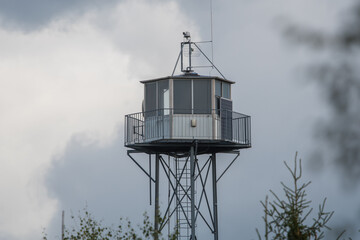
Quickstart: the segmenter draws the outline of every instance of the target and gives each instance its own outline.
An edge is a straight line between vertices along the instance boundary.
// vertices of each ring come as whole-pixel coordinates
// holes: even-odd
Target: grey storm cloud
[[[32,31],[43,27],[53,20],[59,18],[65,14],[69,14],[80,15],[90,9],[102,8],[112,6],[124,0],[121,0],[56,0],[0,0],[0,25],[8,29],[13,29],[27,31]],[[210,2],[205,4],[187,0],[177,1],[181,9],[191,18],[206,25],[210,25]],[[162,2],[167,0],[150,0],[150,2]],[[209,35],[209,29],[203,29],[206,35]],[[215,9],[219,3],[215,3],[213,5]]]
[[[27,31],[35,30],[42,27],[54,19],[64,14],[69,13],[81,14],[90,8],[98,8],[110,5],[120,1],[116,0],[109,0],[105,1],[97,0],[30,0],[32,1],[24,0],[2,0],[0,3],[0,23],[5,27],[9,29],[19,29]]]
[[[147,183],[148,179],[127,156],[123,144],[123,131],[118,131],[117,137],[112,144],[104,147],[98,147],[96,143],[88,144],[84,144],[81,137],[75,135],[67,145],[63,155],[54,162],[48,173],[46,180],[47,186],[50,194],[58,199],[60,204],[60,209],[65,211],[66,219],[66,225],[70,226],[74,223],[70,215],[77,216],[79,210],[86,208],[96,215],[101,219],[106,216],[105,222],[110,225],[119,222],[120,217],[136,216],[141,219],[142,214],[147,210],[148,195]],[[60,222],[60,212],[58,212],[50,225],[48,229],[50,236],[56,236]]]

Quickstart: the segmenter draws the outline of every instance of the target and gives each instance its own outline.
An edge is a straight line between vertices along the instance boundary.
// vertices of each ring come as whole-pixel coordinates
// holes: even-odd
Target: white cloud
[[[125,1],[113,9],[90,12],[73,22],[64,18],[51,23],[44,29],[26,34],[19,32],[10,32],[0,28],[0,115],[0,190],[2,194],[0,201],[0,235],[21,239],[34,237],[38,239],[42,229],[49,223],[57,207],[57,200],[50,198],[44,185],[44,176],[54,155],[60,154],[69,139],[76,133],[87,133],[100,144],[107,144],[113,139],[116,127],[123,119],[124,114],[139,111],[142,97],[142,87],[137,81],[146,74],[171,73],[173,62],[169,63],[168,59],[175,59],[175,55],[169,50],[175,47],[181,38],[181,31],[188,27],[193,27],[179,11],[178,7],[174,2],[162,3],[150,2],[142,1]],[[160,54],[157,49],[165,49]],[[180,36],[177,41],[174,36]]]

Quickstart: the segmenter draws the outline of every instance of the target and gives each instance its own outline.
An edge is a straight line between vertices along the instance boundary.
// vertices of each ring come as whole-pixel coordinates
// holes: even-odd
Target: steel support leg
[[[194,146],[191,146],[190,153],[190,174],[191,192],[191,239],[194,240],[196,239],[195,230],[195,161],[194,150]]]
[[[212,155],[212,175],[213,193],[213,207],[214,225],[214,240],[218,240],[218,224],[217,199],[217,185],[216,166],[216,155],[214,152]]]
[[[154,240],[158,240],[159,238],[159,222],[160,218],[159,207],[159,169],[160,155],[158,154],[156,154],[155,161],[155,202],[154,227]]]

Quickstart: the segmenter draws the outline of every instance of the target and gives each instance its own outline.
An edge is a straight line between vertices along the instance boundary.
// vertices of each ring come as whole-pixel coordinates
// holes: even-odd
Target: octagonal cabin
[[[195,140],[200,150],[211,152],[218,152],[251,147],[250,136],[250,117],[246,115],[234,112],[231,97],[231,86],[234,82],[218,77],[210,76],[203,76],[193,73],[187,73],[183,75],[141,81],[144,85],[144,99],[142,108],[142,112],[133,114],[126,115],[125,120],[125,145],[134,149],[146,152],[167,152],[188,150],[187,144],[192,144]]]

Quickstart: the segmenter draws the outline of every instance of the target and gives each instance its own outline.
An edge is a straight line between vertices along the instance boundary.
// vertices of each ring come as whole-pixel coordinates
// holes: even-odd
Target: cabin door
[[[232,101],[228,99],[222,98],[220,98],[220,108],[221,128],[221,139],[224,140],[232,140]]]

